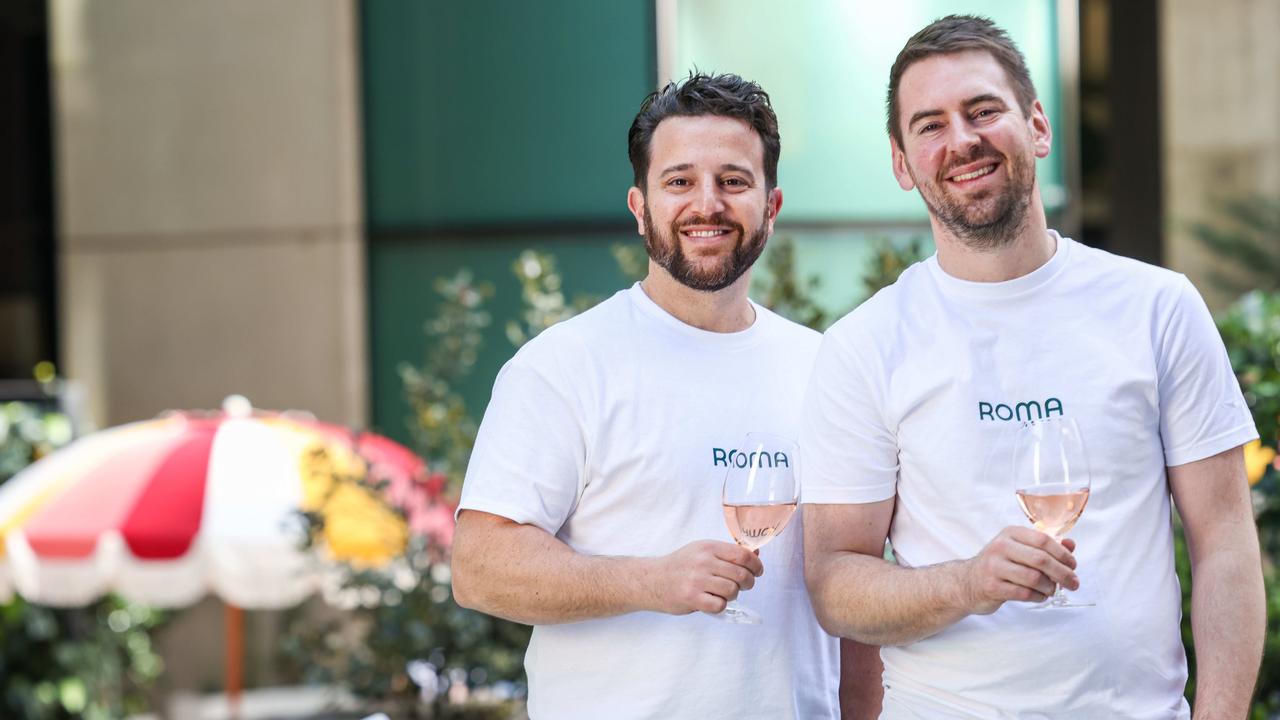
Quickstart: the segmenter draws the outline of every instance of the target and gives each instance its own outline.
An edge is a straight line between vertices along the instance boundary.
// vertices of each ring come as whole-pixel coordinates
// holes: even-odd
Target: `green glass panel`
[[[626,148],[627,127],[654,81],[654,14],[652,2],[601,2],[597,0],[468,0],[464,2],[369,0],[361,3],[367,210],[370,229],[544,221],[626,219],[623,198],[631,180]]]
[[[792,229],[780,223],[769,247],[775,246],[779,240],[788,239],[795,243],[795,277],[807,287],[810,281],[817,280],[810,293],[814,302],[827,312],[832,323],[866,299],[870,294],[865,283],[877,251],[882,243],[890,243],[900,248],[915,242],[924,257],[934,254],[934,245],[928,225],[847,228],[838,227]],[[755,285],[765,280],[768,265],[767,255],[755,266]]]
[[[759,82],[771,96],[779,118],[782,144],[778,183],[786,195],[783,217],[793,220],[860,223],[926,220],[926,211],[916,192],[902,192],[892,174],[885,122],[885,92],[892,62],[909,37],[934,19],[957,11],[957,3],[947,0],[888,2],[881,0],[811,0],[801,3],[779,3],[772,0],[683,0],[677,3],[676,39],[671,73],[682,75],[694,66],[705,71],[732,72]],[[1058,126],[1061,90],[1058,71],[1056,0],[968,0],[961,11],[987,16],[1006,29],[1022,50],[1052,126]],[[1047,208],[1058,208],[1066,198],[1061,145],[1037,169]]]

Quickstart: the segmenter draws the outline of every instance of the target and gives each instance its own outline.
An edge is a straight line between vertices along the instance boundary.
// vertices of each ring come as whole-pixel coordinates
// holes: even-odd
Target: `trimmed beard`
[[[748,237],[743,226],[728,220],[720,212],[707,218],[693,217],[678,225],[673,222],[666,233],[661,232],[653,222],[647,202],[644,209],[645,245],[649,258],[666,270],[676,281],[690,289],[709,292],[718,291],[734,283],[752,266],[762,253],[769,235],[767,222],[763,219],[757,230]],[[680,227],[699,225],[719,225],[729,227],[737,234],[738,240],[729,253],[721,258],[717,266],[704,270],[689,260],[684,253],[680,240]]]
[[[921,197],[932,214],[950,231],[970,248],[981,251],[998,249],[1011,243],[1026,225],[1034,184],[1034,159],[1029,153],[1008,157],[1004,163],[1008,173],[1008,183],[994,198],[982,198],[965,202],[946,191],[946,177],[954,168],[988,158],[998,160],[1001,156],[985,144],[974,149],[969,157],[950,164],[933,184],[927,185],[917,182]],[[991,202],[990,210],[974,217],[975,203]]]

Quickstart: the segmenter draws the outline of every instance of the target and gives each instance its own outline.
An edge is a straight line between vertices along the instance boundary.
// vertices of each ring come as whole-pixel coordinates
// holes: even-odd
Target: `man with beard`
[[[453,587],[458,604],[535,627],[526,658],[531,719],[837,718],[838,661],[836,641],[820,630],[804,588],[799,529],[784,533],[756,554],[728,541],[721,499],[730,453],[750,430],[795,437],[805,384],[820,337],[748,300],[750,270],[771,233],[783,198],[776,179],[780,143],[774,111],[760,86],[731,75],[694,75],[646,98],[629,132],[629,151],[635,182],[627,198],[650,257],[647,278],[588,311],[550,328],[524,346],[500,372],[468,467],[453,548]],[[739,593],[753,588],[748,604],[764,618],[755,628],[732,624],[717,616]]]
[[[1048,229],[1035,175],[1035,160],[1050,153],[1051,130],[1020,53],[1003,31],[984,18],[951,15],[924,28],[907,42],[891,69],[887,119],[894,172],[903,190],[918,189],[928,208],[937,252],[833,326],[825,335],[806,397],[802,434],[806,575],[817,615],[830,633],[883,647],[883,718],[1160,718],[1190,718],[1183,692],[1188,670],[1179,632],[1180,594],[1174,568],[1170,494],[1183,521],[1194,577],[1192,622],[1197,657],[1196,718],[1245,718],[1260,659],[1265,620],[1258,545],[1240,447],[1258,436],[1208,310],[1186,277],[1081,245]],[[1074,419],[1087,449],[1092,486],[1072,540],[1059,541],[1030,527],[1014,500],[1019,480],[1008,442],[1026,423],[1052,424],[1062,418]],[[1037,610],[1060,582],[1083,608]],[[897,562],[882,559],[887,535]]]

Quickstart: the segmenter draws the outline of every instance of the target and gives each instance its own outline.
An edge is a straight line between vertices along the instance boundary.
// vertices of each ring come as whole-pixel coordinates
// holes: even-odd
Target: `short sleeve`
[[[1258,434],[1229,361],[1222,339],[1202,298],[1186,278],[1179,275],[1178,293],[1160,338],[1157,363],[1161,437],[1167,466],[1177,466],[1205,458],[1257,438]]]
[[[575,402],[564,385],[554,381],[556,367],[538,367],[522,354],[507,363],[500,372],[478,433],[466,473],[458,510],[478,510],[502,516],[522,524],[531,524],[555,535],[569,516],[581,494],[584,478],[586,444],[582,421]]]
[[[817,504],[841,504],[878,502],[895,496],[898,471],[898,451],[895,433],[887,426],[883,409],[883,394],[888,381],[869,371],[853,349],[858,344],[839,334],[843,327],[837,325],[824,336],[806,394],[801,424],[801,460],[802,502]]]

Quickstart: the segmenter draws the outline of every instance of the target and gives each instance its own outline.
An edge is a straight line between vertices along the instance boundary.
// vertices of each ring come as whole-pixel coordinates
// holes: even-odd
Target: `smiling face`
[[[902,146],[891,140],[895,176],[904,190],[919,189],[935,223],[974,249],[998,248],[1012,241],[1026,224],[1028,210],[1036,199],[1035,158],[1047,156],[1052,141],[1049,125],[1039,101],[1034,102],[1029,115],[1024,115],[1003,69],[989,53],[979,50],[931,56],[909,66],[902,76],[898,92]]]
[[[651,260],[679,283],[694,290],[715,291],[728,287],[744,275],[760,255],[770,234],[782,198],[779,189],[766,190],[762,138],[749,124],[738,119],[711,115],[670,117],[661,121],[652,135],[646,190],[631,188],[627,203],[635,216]]]

